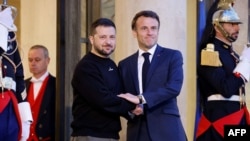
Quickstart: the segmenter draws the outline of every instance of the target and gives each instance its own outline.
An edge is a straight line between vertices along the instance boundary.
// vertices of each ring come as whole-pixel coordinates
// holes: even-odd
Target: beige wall
[[[20,19],[20,27],[18,27],[20,32],[20,38],[19,45],[21,48],[21,56],[23,61],[23,65],[25,70],[25,78],[27,78],[31,76],[29,72],[27,57],[28,53],[28,50],[32,45],[37,44],[41,44],[45,46],[49,49],[50,58],[51,58],[50,64],[48,69],[55,77],[56,73],[56,20],[56,0],[20,0],[20,4],[21,8],[19,9],[18,10],[18,15]]]

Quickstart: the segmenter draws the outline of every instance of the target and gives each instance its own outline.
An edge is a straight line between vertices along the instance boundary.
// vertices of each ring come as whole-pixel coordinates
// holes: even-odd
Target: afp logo
[[[250,135],[250,126],[248,125],[225,125],[224,128],[224,133],[225,141],[230,141],[234,140],[241,141],[249,141]]]

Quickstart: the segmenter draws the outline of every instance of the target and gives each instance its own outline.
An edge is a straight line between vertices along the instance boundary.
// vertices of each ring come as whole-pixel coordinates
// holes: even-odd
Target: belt
[[[224,97],[220,94],[212,94],[214,95],[210,95],[207,99],[207,101],[221,100],[224,101],[238,101],[239,102],[243,100],[241,96],[237,95],[233,95],[229,98],[226,98]]]

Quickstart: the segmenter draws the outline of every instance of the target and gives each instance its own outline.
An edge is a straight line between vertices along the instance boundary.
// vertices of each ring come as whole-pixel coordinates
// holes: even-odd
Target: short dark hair
[[[150,17],[157,20],[159,24],[160,27],[160,23],[159,16],[157,15],[158,14],[153,11],[147,10],[143,10],[145,11],[141,11],[137,13],[134,17],[132,21],[131,28],[132,26],[132,30],[135,30],[136,26],[136,21],[137,23],[138,18],[143,16],[144,17]]]
[[[90,35],[94,35],[96,32],[96,27],[100,26],[104,26],[109,27],[110,26],[115,28],[116,30],[116,27],[113,21],[107,18],[100,18],[98,19],[91,24]]]
[[[45,58],[48,58],[49,57],[49,53],[48,49],[43,45],[38,44],[31,46],[29,50],[38,49],[42,49],[44,53]]]

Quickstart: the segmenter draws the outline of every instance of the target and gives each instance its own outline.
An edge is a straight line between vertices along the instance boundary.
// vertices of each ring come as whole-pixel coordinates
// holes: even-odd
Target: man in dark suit
[[[25,80],[26,84],[28,97],[28,101],[29,101],[31,106],[32,114],[34,121],[31,125],[30,131],[30,135],[28,141],[38,140],[47,141],[54,141],[55,139],[55,100],[56,90],[55,92],[56,86],[56,78],[50,74],[47,70],[48,65],[50,61],[49,53],[46,47],[42,45],[35,45],[30,48],[28,55],[29,68],[31,73],[33,74],[33,76]]]
[[[132,22],[132,28],[134,36],[138,41],[139,49],[136,53],[121,61],[118,65],[122,80],[124,91],[133,94],[121,94],[120,96],[136,104],[141,104],[144,110],[142,115],[138,116],[133,115],[134,110],[131,113],[131,119],[128,120],[127,129],[127,140],[130,141],[185,141],[186,139],[185,132],[181,121],[176,99],[181,90],[183,81],[183,68],[182,70],[183,60],[182,55],[179,51],[162,47],[157,44],[158,35],[159,33],[160,21],[158,15],[152,11],[142,11],[136,14]],[[149,61],[146,57],[144,60],[144,54],[145,52],[149,53]],[[145,66],[147,66],[148,70],[144,76]],[[148,65],[144,65],[145,62],[150,62]]]

